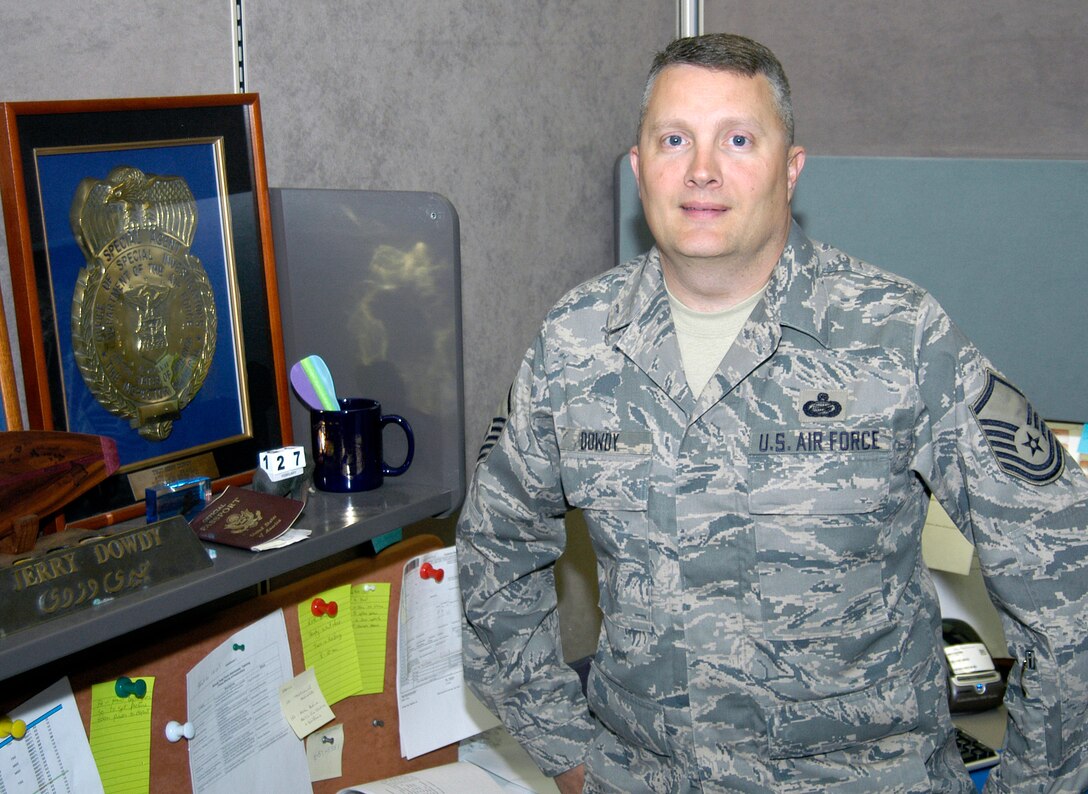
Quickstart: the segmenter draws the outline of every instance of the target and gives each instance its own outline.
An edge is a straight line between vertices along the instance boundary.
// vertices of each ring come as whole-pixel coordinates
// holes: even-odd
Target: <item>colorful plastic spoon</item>
[[[339,406],[332,377],[327,366],[321,357],[317,355],[310,355],[300,360],[295,366],[301,369],[309,386],[304,393],[296,383],[295,367],[292,368],[292,381],[303,400],[314,407],[326,410],[338,410]],[[307,398],[311,391],[316,398],[316,406]]]

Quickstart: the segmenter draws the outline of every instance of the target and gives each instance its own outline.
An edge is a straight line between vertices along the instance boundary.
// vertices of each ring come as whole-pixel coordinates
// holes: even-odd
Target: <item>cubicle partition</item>
[[[455,209],[444,197],[428,192],[273,188],[270,195],[279,287],[281,292],[286,356],[289,366],[308,354],[320,354],[330,367],[339,397],[365,397],[380,400],[384,411],[404,415],[416,433],[416,458],[406,475],[386,482],[409,490],[440,491],[449,495],[447,510],[457,507],[465,488],[459,222]],[[310,445],[310,420],[300,400],[291,400],[295,443]],[[403,460],[403,440],[398,432],[386,435],[388,462]]]
[[[899,158],[808,156],[792,204],[794,217],[812,238],[832,244],[850,254],[908,278],[930,291],[971,339],[1005,374],[1028,394],[1039,413],[1051,421],[1088,422],[1088,390],[1084,389],[1083,374],[1088,364],[1088,312],[1083,311],[1082,282],[1088,266],[1088,161],[961,158]],[[649,248],[653,242],[643,218],[634,179],[625,154],[615,163],[617,264]]]
[[[1088,268],[1088,161],[809,156],[801,174],[792,203],[793,216],[809,236],[911,280],[930,291],[984,354],[1028,395],[1037,411],[1048,420],[1079,425],[1088,422],[1088,394],[1082,376],[1088,363],[1088,312],[1083,311],[1082,280]],[[985,591],[976,559],[968,576],[932,571],[944,616],[966,619],[996,655],[1005,655],[1005,642],[998,616]],[[635,181],[625,153],[614,166],[616,265],[649,249],[654,243],[643,215]],[[961,727],[993,747],[1001,747],[1005,723],[1004,710],[956,716]]]
[[[459,230],[456,212],[447,200],[429,193],[272,189],[271,201],[287,366],[308,354],[320,354],[328,363],[340,395],[379,399],[385,412],[403,414],[415,430],[415,459],[405,476],[387,479],[379,489],[345,495],[311,490],[296,526],[311,530],[311,537],[291,546],[257,553],[208,543],[210,566],[16,631],[0,626],[0,715],[66,675],[72,680],[85,724],[89,686],[124,675],[156,677],[151,743],[153,791],[189,790],[184,744],[168,746],[161,731],[166,720],[184,720],[185,672],[222,639],[270,611],[291,606],[314,591],[371,577],[395,583],[407,554],[435,546],[410,538],[374,559],[367,541],[426,518],[450,513],[459,506],[465,487],[461,355]],[[337,706],[337,716],[354,725],[344,778],[316,789],[328,790],[456,757],[455,748],[409,764],[400,760],[396,735],[395,678],[386,674],[386,694]],[[292,394],[294,441],[309,449],[309,416]],[[399,433],[387,432],[387,460],[394,464],[404,456]],[[390,616],[389,666],[395,660],[396,586]],[[291,637],[296,673],[302,670],[296,627]],[[269,582],[288,583],[269,593]]]

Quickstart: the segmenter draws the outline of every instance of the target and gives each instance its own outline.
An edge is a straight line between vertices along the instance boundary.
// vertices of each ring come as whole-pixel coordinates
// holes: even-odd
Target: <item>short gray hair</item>
[[[792,146],[794,142],[794,121],[790,87],[781,63],[769,48],[751,39],[739,35],[721,33],[676,39],[656,55],[647,79],[641,102],[638,126],[638,134],[640,138],[653,88],[657,78],[666,67],[677,65],[691,65],[718,71],[732,72],[752,77],[760,73],[768,80],[779,116],[787,135],[787,144]]]

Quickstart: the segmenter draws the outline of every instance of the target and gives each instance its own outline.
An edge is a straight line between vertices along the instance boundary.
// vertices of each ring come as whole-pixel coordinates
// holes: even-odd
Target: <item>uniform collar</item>
[[[660,255],[656,247],[629,265],[631,272],[610,307],[606,328],[615,345],[694,420],[740,383],[777,349],[784,327],[792,328],[813,338],[826,348],[828,337],[826,319],[827,297],[819,281],[819,258],[811,242],[794,222],[786,246],[773,272],[763,299],[755,308],[748,322],[723,360],[717,372],[697,400],[687,383],[661,268]]]
[[[606,331],[613,336],[613,342],[677,403],[688,408],[695,403],[684,375],[680,353],[662,273],[659,253],[656,247],[631,264],[632,272],[621,288],[610,308]]]
[[[766,319],[781,326],[789,327],[813,338],[826,348],[829,343],[829,331],[827,323],[828,295],[821,281],[821,262],[812,242],[794,220],[784,250],[768,284],[764,302]]]
[[[659,250],[655,247],[635,260],[630,277],[625,280],[610,308],[606,330],[610,333],[615,333],[624,329],[639,317],[658,308],[661,298],[667,299],[661,267]]]
[[[827,295],[819,280],[819,259],[811,241],[796,223],[792,222],[787,243],[768,284],[763,302],[753,313],[753,320],[760,319],[791,328],[810,336],[826,347],[828,343],[827,312]],[[659,252],[656,246],[634,263],[632,275],[624,284],[610,308],[607,325],[608,333],[615,333],[636,322],[643,324],[656,317],[657,324],[664,321],[662,314],[667,306],[667,296],[664,285]]]

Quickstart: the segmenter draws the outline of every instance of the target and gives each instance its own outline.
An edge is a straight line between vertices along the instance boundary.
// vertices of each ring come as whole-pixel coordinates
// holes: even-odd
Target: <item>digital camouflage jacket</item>
[[[1010,715],[1002,761],[990,776],[990,792],[1081,792],[1088,788],[1088,481],[1021,395],[958,330],[931,296],[913,284],[808,239],[796,225],[761,301],[701,396],[686,384],[656,250],[575,288],[549,313],[512,386],[506,417],[480,458],[460,518],[457,544],[465,616],[465,679],[549,775],[586,762],[588,791],[973,792],[955,747],[947,704],[936,593],[921,554],[921,535],[931,491],[977,550],[985,584],[1002,617],[1013,665],[1005,699]],[[552,566],[566,543],[562,516],[571,506],[583,509],[597,557],[603,623],[584,698],[577,676],[562,661]]]

